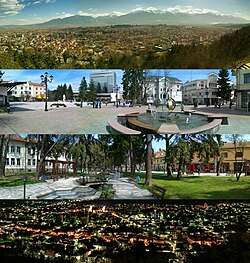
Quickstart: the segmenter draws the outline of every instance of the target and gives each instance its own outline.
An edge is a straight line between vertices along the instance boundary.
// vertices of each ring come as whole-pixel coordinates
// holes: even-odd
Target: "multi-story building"
[[[236,77],[236,89],[235,93],[236,97],[236,109],[248,111],[249,113],[250,109],[250,70],[237,70],[233,73]]]
[[[35,171],[37,166],[37,160],[39,160],[39,156],[37,156],[37,142],[35,139],[23,137],[18,135],[10,135],[9,142],[7,147],[6,166],[6,172],[9,173],[21,171]],[[51,157],[46,157],[46,169],[52,170],[55,162],[55,158]],[[64,153],[56,159],[59,163],[59,168],[62,168],[63,164],[67,163]]]
[[[147,103],[151,103],[156,102],[163,103],[167,100],[165,99],[171,98],[175,100],[177,102],[181,102],[182,100],[182,81],[176,78],[172,77],[149,76],[148,76],[147,76],[145,84],[146,88]]]
[[[116,73],[113,71],[103,71],[99,72],[96,72],[90,73],[90,81],[93,81],[96,88],[97,93],[97,97],[102,100],[107,100],[116,101],[120,99],[121,99],[120,91],[120,87],[116,84]]]
[[[218,79],[218,75],[216,73],[212,72],[208,74],[207,79],[199,79],[185,82],[183,85],[183,102],[185,103],[192,104],[196,101],[198,104],[202,104],[209,105],[214,104],[218,102],[218,87],[217,83]]]
[[[28,82],[15,86],[12,90],[12,96],[13,96],[15,100],[27,101],[40,100],[46,97],[46,90],[45,85],[44,85],[40,83],[36,83],[29,81]]]

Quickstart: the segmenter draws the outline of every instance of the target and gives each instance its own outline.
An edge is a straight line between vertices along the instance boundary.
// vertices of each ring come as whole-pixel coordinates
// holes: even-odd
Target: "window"
[[[21,161],[20,163],[20,158],[17,158],[17,166],[21,166],[20,165]]]
[[[243,152],[236,152],[236,157],[243,157]]]
[[[9,158],[6,158],[6,165],[9,165]]]
[[[11,165],[15,165],[15,158],[11,158]]]
[[[20,154],[20,148],[21,150],[20,146],[17,146],[17,153]]]
[[[31,159],[28,159],[28,166],[31,166]]]
[[[250,83],[250,73],[246,73],[248,74],[244,74],[244,83]]]
[[[31,155],[31,148],[28,148],[28,154]]]
[[[228,158],[228,154],[229,153],[226,152],[222,153],[223,158]]]
[[[15,153],[15,147],[13,146],[11,146],[11,153]]]
[[[32,165],[35,166],[36,162],[36,160],[34,158],[32,161]]]
[[[7,146],[7,153],[9,153],[9,146]]]

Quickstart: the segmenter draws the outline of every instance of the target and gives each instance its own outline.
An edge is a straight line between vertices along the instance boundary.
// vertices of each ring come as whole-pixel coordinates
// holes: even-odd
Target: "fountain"
[[[184,107],[182,106],[180,111],[174,111],[176,107],[176,103],[173,98],[169,97],[160,104],[156,104],[154,110],[150,105],[146,113],[140,114],[136,116],[130,117],[127,118],[126,126],[134,130],[140,131],[144,133],[172,134],[174,133],[181,134],[189,134],[204,133],[213,134],[217,132],[220,128],[222,120],[218,119],[209,118],[206,114],[195,112],[192,113],[187,111],[184,111]]]

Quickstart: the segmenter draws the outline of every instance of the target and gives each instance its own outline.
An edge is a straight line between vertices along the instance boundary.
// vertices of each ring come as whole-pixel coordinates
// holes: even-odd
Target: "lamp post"
[[[27,176],[23,176],[23,183],[24,189],[23,187],[24,193],[24,198],[23,198],[25,201],[26,197],[26,186],[27,180]]]
[[[209,104],[208,94],[209,96],[209,91],[207,85],[205,89],[207,91],[205,91],[207,96],[206,105],[208,107],[210,103]]]
[[[2,77],[5,73],[6,72],[2,72],[0,69],[0,82],[4,81],[3,80]]]
[[[119,104],[118,103],[118,94],[119,88],[117,84],[116,87],[116,105],[117,109]]]
[[[45,111],[48,111],[47,105],[48,95],[48,81],[50,84],[53,80],[53,78],[52,74],[49,78],[48,75],[48,74],[46,71],[43,76],[42,74],[40,77],[42,81],[42,84],[45,84],[45,90],[46,94],[45,103]]]

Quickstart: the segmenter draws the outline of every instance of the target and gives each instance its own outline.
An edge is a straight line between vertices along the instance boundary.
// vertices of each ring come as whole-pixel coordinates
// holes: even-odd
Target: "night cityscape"
[[[249,255],[249,242],[250,238],[249,231],[249,202],[218,202],[212,201],[206,202],[191,200],[190,201],[154,202],[110,202],[105,201],[101,202],[63,201],[56,202],[52,201],[31,201],[27,202],[9,201],[2,201],[0,211],[0,252],[1,262],[30,262],[208,262],[212,260],[216,262],[247,262]]]

